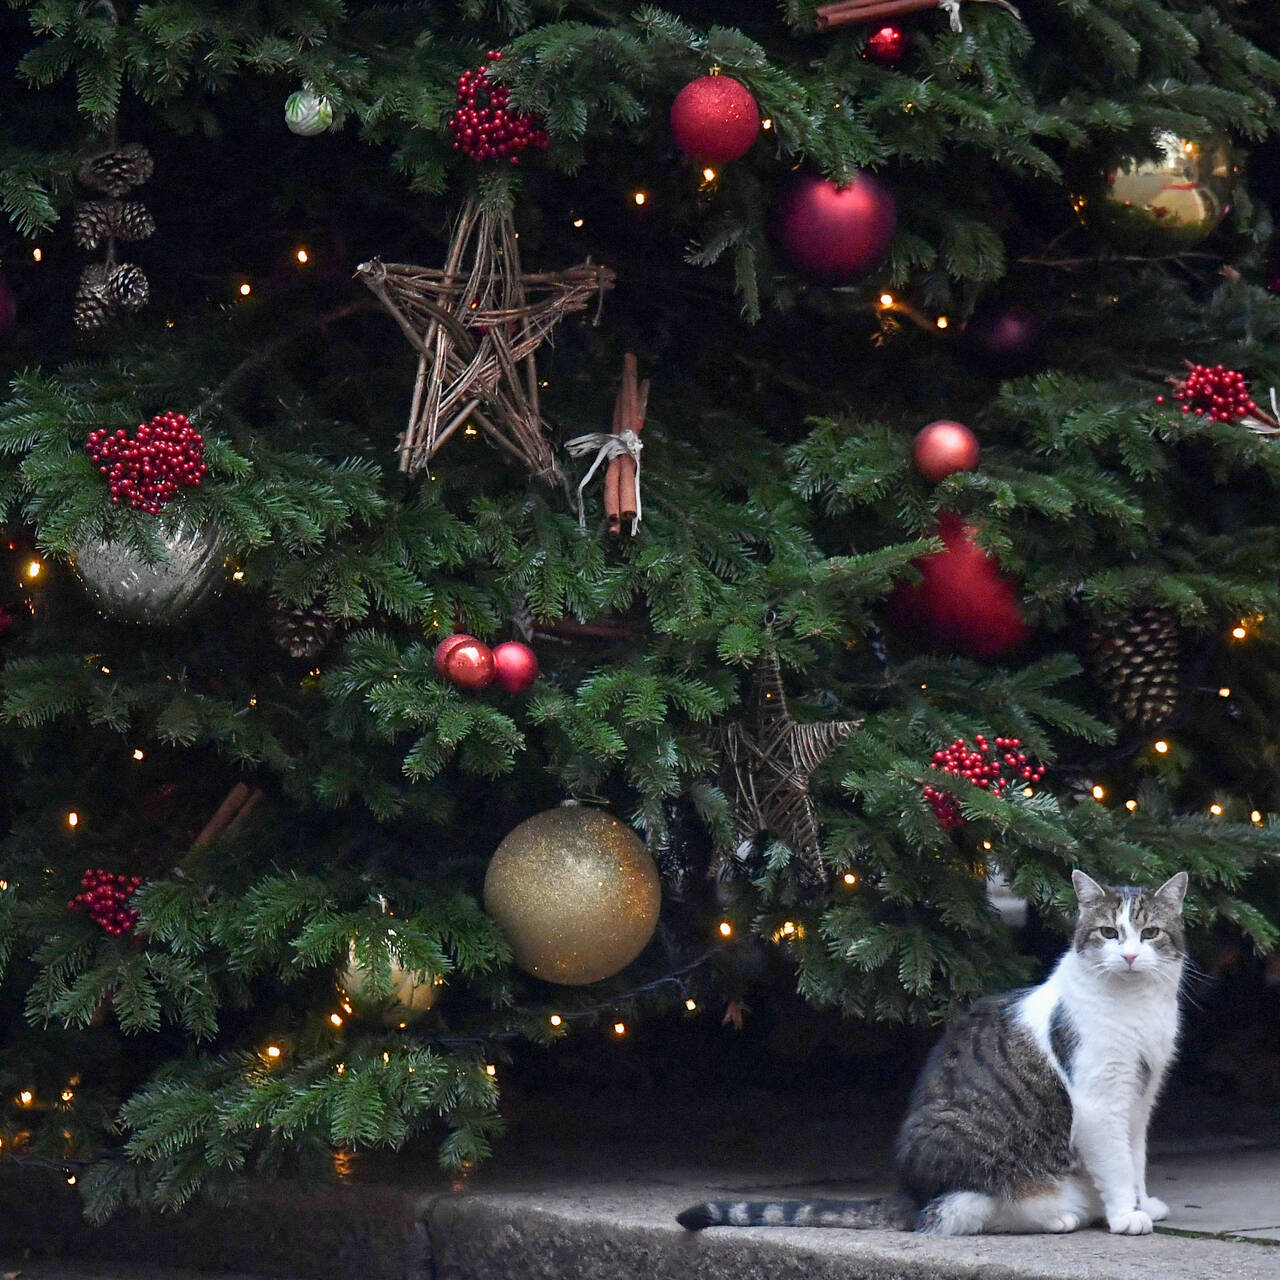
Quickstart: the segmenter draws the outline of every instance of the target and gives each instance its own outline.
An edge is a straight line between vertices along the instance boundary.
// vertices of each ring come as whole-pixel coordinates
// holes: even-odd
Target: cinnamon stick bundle
[[[611,533],[620,533],[623,521],[634,521],[638,508],[637,467],[635,459],[627,453],[609,459],[605,475],[604,498],[608,528]],[[614,436],[628,429],[638,436],[643,428],[650,385],[650,380],[639,383],[637,357],[629,351],[624,357],[622,384],[615,401],[612,428]]]

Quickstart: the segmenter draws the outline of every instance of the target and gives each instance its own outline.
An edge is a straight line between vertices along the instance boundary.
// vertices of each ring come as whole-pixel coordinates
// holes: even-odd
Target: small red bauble
[[[516,641],[507,641],[496,646],[493,650],[496,683],[509,693],[523,693],[534,683],[538,673],[538,661],[535,652],[526,644]]]
[[[951,647],[970,656],[988,659],[998,657],[1017,646],[1026,637],[1026,627],[1012,581],[1001,571],[998,561],[974,542],[973,530],[952,513],[942,513],[937,531],[945,549],[914,562],[923,579],[917,584],[900,586],[890,599],[890,614],[896,623],[918,632],[936,645]]]
[[[463,643],[454,645],[448,653],[444,661],[445,675],[453,683],[462,688],[473,691],[484,688],[493,681],[495,674],[495,664],[493,652],[488,645],[474,638],[467,638]]]
[[[0,345],[4,344],[12,335],[16,327],[17,308],[15,297],[4,279],[0,276]]]
[[[949,420],[938,420],[924,427],[914,438],[913,456],[917,470],[928,481],[935,483],[954,473],[972,471],[978,463],[980,451],[979,443],[972,431],[961,423]]]
[[[887,189],[871,175],[861,171],[843,187],[815,174],[801,174],[785,187],[773,206],[773,223],[781,248],[795,270],[807,279],[826,284],[852,283],[870,274],[884,260],[894,233],[896,218],[894,199]]]
[[[475,637],[465,633],[454,633],[443,640],[435,648],[433,658],[436,671],[441,675],[446,675],[446,666],[448,658],[453,649],[464,643],[479,643]]]
[[[670,114],[671,129],[677,145],[688,157],[702,164],[726,164],[738,159],[749,150],[759,132],[760,118],[757,103],[748,89],[737,80],[725,75],[707,75],[691,82],[682,89],[673,102]]]
[[[906,52],[906,36],[904,30],[896,24],[887,24],[874,31],[868,38],[866,49],[866,56],[878,64],[884,66],[894,65],[900,61]]]
[[[189,423],[185,415],[171,411],[153,418],[149,424],[140,424],[132,437],[122,427],[112,433],[104,428],[90,432],[85,447],[101,473],[107,477],[113,504],[123,499],[131,506],[156,515],[183,488],[199,487],[207,469],[203,461],[203,438]]]
[[[510,107],[509,88],[490,79],[486,65],[465,72],[458,78],[456,108],[447,125],[455,148],[475,160],[504,159],[517,164],[520,152],[529,147],[544,149],[549,145],[549,138],[537,117],[530,114],[520,114]],[[501,60],[501,51],[489,51],[487,57],[490,62]]]

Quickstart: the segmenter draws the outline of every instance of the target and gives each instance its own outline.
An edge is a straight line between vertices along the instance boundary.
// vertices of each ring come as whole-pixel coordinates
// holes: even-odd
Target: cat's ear
[[[1184,871],[1179,871],[1155,891],[1154,897],[1159,899],[1167,906],[1175,910],[1181,910],[1188,885],[1188,874]]]
[[[1078,902],[1082,907],[1092,905],[1102,900],[1107,895],[1104,887],[1080,870],[1072,870],[1072,881]]]

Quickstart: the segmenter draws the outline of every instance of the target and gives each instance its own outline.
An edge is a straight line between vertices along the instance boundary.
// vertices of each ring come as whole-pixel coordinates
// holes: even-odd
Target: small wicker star
[[[826,875],[821,859],[818,827],[810,790],[811,774],[835,751],[836,747],[862,725],[862,720],[800,724],[789,716],[776,652],[771,649],[761,656],[754,671],[748,714],[744,720],[713,732],[712,741],[721,753],[721,785],[733,809],[735,848],[766,830],[789,847],[811,880],[821,882]],[[721,849],[712,871],[720,874],[733,851]]]
[[[611,269],[587,263],[555,273],[522,274],[516,234],[510,214],[484,208],[473,198],[468,200],[454,229],[444,269],[369,261],[356,271],[397,322],[420,356],[408,426],[399,441],[400,470],[412,474],[425,470],[440,447],[462,424],[473,420],[496,446],[519,459],[538,477],[554,484],[564,481],[542,427],[534,353],[561,319],[586,307],[593,293],[601,299],[615,279]]]

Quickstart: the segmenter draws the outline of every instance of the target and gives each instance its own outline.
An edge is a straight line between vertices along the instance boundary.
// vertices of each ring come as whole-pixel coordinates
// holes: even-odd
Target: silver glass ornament
[[[1113,246],[1141,253],[1174,253],[1199,245],[1218,227],[1230,209],[1237,170],[1230,144],[1218,138],[1190,139],[1162,130],[1153,139],[1157,152],[1153,158],[1127,156],[1088,175],[1072,198],[1073,207],[1083,223],[1104,236]]]
[[[121,618],[156,625],[173,625],[220,592],[224,586],[229,563],[219,535],[178,523],[173,529],[161,531],[160,538],[164,549],[162,559],[152,564],[130,546],[120,541],[95,539],[76,549],[73,565],[87,590],[105,612]]]

